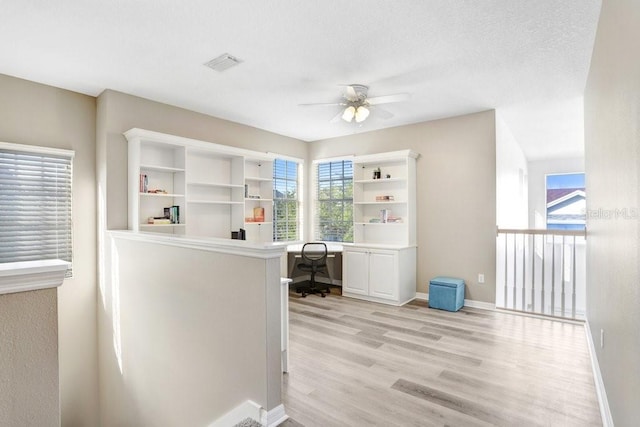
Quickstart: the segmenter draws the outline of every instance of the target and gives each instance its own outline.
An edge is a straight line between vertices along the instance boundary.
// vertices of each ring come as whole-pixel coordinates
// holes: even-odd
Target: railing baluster
[[[507,289],[508,281],[508,249],[507,251],[508,243],[508,234],[504,234],[505,239],[504,256],[505,257],[504,262],[504,307],[507,308],[507,303],[508,287]]]
[[[525,301],[526,291],[525,292],[526,285],[525,287],[526,279],[526,261],[525,257],[526,249],[526,236],[524,233],[522,236],[522,293],[521,291],[522,297],[521,296],[522,304],[522,311],[525,311]]]
[[[555,272],[556,274],[555,265],[555,235],[552,235],[552,257],[551,274],[552,278],[551,287],[551,315],[555,315]]]
[[[560,275],[561,281],[561,316],[565,316],[565,282],[564,277],[565,261],[565,237],[563,234],[562,238],[561,265]]]
[[[532,240],[531,256],[532,258],[532,266],[531,289],[531,311],[535,313],[535,261],[536,253],[535,249],[536,239],[536,235],[533,235],[531,240]]]
[[[545,276],[545,265],[546,261],[545,254],[546,238],[546,234],[542,234],[542,258],[541,265],[542,269],[541,284],[541,313],[544,314],[545,312],[545,281],[546,283]]]
[[[572,257],[572,318],[576,318],[576,276],[575,278],[576,272],[576,236],[573,236]]]
[[[518,235],[514,234],[513,245],[513,299],[512,297],[513,302],[512,309],[516,310],[516,295],[517,291],[516,286],[517,278],[516,280],[517,274],[517,236]]]

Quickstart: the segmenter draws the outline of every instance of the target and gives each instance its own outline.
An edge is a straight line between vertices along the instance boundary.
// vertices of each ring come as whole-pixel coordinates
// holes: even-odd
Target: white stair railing
[[[572,319],[584,319],[586,300],[586,231],[580,230],[498,229],[497,236],[496,307],[505,309]]]

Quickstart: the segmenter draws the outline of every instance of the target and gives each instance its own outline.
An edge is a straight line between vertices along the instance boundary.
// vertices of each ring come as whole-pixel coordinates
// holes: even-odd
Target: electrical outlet
[[[600,345],[602,349],[604,346],[604,331],[605,330],[601,329],[600,334]]]
[[[484,274],[480,273],[479,275],[478,273],[478,282],[481,283],[481,284],[485,282],[485,278]]]

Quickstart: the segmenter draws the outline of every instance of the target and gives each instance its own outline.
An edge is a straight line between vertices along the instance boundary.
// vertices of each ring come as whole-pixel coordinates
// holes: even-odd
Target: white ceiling
[[[2,0],[2,24],[0,28],[0,73],[7,74],[95,96],[107,88],[151,99],[308,141],[441,118],[496,108],[506,110],[505,117],[515,136],[527,128],[527,115],[551,105],[562,105],[583,95],[600,7],[600,0],[426,0],[404,1],[374,0],[273,0],[183,0]],[[384,106],[396,116],[388,121],[375,116],[375,109],[361,128],[352,123],[328,123],[338,111],[336,107],[299,107],[303,103],[340,101],[341,89],[338,84],[368,84],[370,96],[410,92],[410,101]],[[243,63],[220,74],[202,64],[225,52],[239,57]],[[526,154],[541,154],[522,144]],[[545,126],[535,123],[528,132]]]

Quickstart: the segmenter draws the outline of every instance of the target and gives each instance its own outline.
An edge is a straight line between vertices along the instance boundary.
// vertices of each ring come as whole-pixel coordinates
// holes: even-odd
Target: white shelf
[[[169,167],[152,165],[140,165],[140,170],[143,171],[150,171],[163,172],[172,173],[183,172],[186,170],[182,168]]]
[[[230,184],[211,182],[187,182],[187,185],[196,186],[214,187],[231,188],[242,188],[245,186],[241,184]]]
[[[142,192],[141,191],[140,196],[153,197],[162,197],[173,198],[184,197],[184,194],[180,194],[162,193],[146,193]]]
[[[129,229],[134,230],[155,231],[159,233],[230,239],[232,232],[244,227],[249,230],[246,239],[255,242],[272,242],[273,237],[271,222],[245,223],[245,218],[252,218],[252,211],[257,207],[264,208],[265,220],[272,221],[273,191],[273,163],[274,155],[147,131],[140,129],[133,129],[125,133],[128,141],[129,211]],[[147,218],[162,216],[164,211],[170,205],[178,205],[180,218],[185,224],[146,224]],[[148,176],[147,189],[164,189],[170,194],[156,193],[140,193],[140,173]],[[260,196],[260,199],[244,198],[245,195]]]
[[[406,225],[406,223],[404,222],[386,222],[388,223],[376,222],[373,223],[369,222],[355,222],[354,225],[360,225],[365,226],[363,225],[376,226],[397,226]]]
[[[272,224],[272,222],[257,222],[253,221],[255,222],[247,222],[243,223],[246,225],[250,225],[254,224],[258,225],[267,224]]]
[[[354,200],[353,204],[356,205],[380,205],[401,204],[405,204],[408,202],[404,201],[377,201],[369,202],[370,201],[355,202]]]
[[[154,224],[142,223],[138,225],[141,227],[181,227],[187,225],[183,223],[177,224]]]
[[[392,176],[392,178],[370,179],[368,179],[354,180],[354,183],[371,184],[369,183],[375,184],[379,184],[393,182],[405,182],[408,180],[405,178],[399,177],[393,178]]]
[[[188,200],[187,203],[190,204],[216,204],[237,205],[241,205],[244,203],[242,202],[231,201],[227,201],[221,200],[223,201],[203,200]]]

